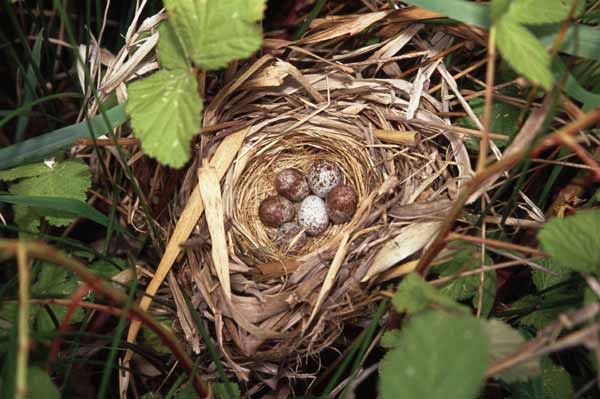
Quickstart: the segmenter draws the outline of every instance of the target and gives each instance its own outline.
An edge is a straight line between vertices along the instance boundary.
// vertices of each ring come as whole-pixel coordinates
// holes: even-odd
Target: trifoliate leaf
[[[560,22],[566,19],[573,4],[573,0],[513,0],[510,4],[510,6],[506,16],[515,22],[534,25]]]
[[[88,166],[80,161],[68,160],[57,164],[52,168],[40,169],[42,173],[38,175],[22,179],[9,187],[9,192],[15,195],[67,198],[85,201],[87,189],[91,186],[91,175]],[[57,226],[66,226],[74,220],[73,215],[57,210],[52,210],[19,205],[15,205],[15,220],[20,227],[30,227],[39,225],[39,218],[44,215],[50,224]]]
[[[470,316],[453,316],[438,312],[431,311],[410,320],[407,326],[397,336],[399,341],[385,356],[380,365],[379,391],[382,399],[413,398],[444,399],[470,399],[476,397],[484,378],[484,372],[489,361],[489,344],[480,321]]]
[[[455,311],[466,312],[467,308],[459,304],[426,282],[414,272],[405,277],[399,285],[396,294],[393,299],[393,303],[397,311],[401,313],[405,312],[412,314],[422,311],[428,308],[432,305],[437,305],[447,309]]]
[[[230,61],[245,58],[251,55],[260,47],[262,40],[261,30],[257,23],[261,20],[265,6],[265,0],[165,0],[164,3],[173,26],[184,47],[190,51],[191,57],[195,64],[206,70],[218,69],[226,66]]]
[[[509,18],[503,17],[498,20],[496,27],[496,42],[501,54],[510,65],[519,73],[523,75],[532,81],[539,84],[546,89],[551,89],[553,82],[553,77],[550,67],[551,61],[549,55],[541,42],[526,28]]]
[[[562,219],[556,218],[545,224],[539,233],[538,238],[544,251],[551,256],[552,260],[562,267],[579,272],[598,272],[600,265],[600,230],[600,210],[580,211],[573,216]]]
[[[489,319],[484,325],[484,331],[486,332],[490,345],[490,351],[491,363],[504,358],[515,352],[526,340],[518,331],[502,321],[497,319]],[[541,370],[539,360],[534,359],[510,368],[499,375],[497,377],[502,379],[508,383],[525,380],[539,374]]]
[[[178,37],[170,22],[167,20],[162,22],[159,27],[159,32],[160,36],[158,46],[158,56],[161,66],[162,67],[168,69],[188,69],[192,66],[189,60],[189,53],[187,49],[186,50]]]
[[[143,150],[149,155],[155,158],[162,163],[174,167],[181,167],[187,162],[190,156],[190,151],[189,147],[192,136],[200,130],[202,103],[197,93],[197,82],[191,71],[177,69],[175,70],[161,70],[146,78],[131,83],[128,88],[129,98],[127,106],[127,111],[131,117],[134,134],[140,139]]]
[[[27,398],[36,399],[40,398],[49,399],[60,399],[61,395],[59,391],[51,379],[47,372],[40,368],[35,366],[30,366],[27,371],[27,390],[28,388]]]

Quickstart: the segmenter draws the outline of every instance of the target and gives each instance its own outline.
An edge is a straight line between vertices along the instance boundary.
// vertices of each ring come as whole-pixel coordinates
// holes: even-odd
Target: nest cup
[[[315,161],[324,159],[332,162],[339,166],[343,175],[343,183],[352,186],[357,193],[360,201],[364,200],[368,195],[382,180],[381,170],[375,164],[366,145],[366,138],[356,134],[331,129],[311,127],[282,132],[285,127],[275,124],[250,138],[239,158],[246,162],[239,166],[239,173],[232,175],[231,182],[223,193],[226,206],[226,212],[231,222],[232,240],[239,256],[250,264],[284,261],[302,256],[323,245],[342,231],[350,222],[338,225],[330,224],[325,232],[315,237],[309,237],[305,245],[291,250],[276,242],[277,228],[269,227],[260,222],[258,212],[260,202],[268,196],[277,194],[274,188],[274,177],[285,168],[296,168],[306,174]]]

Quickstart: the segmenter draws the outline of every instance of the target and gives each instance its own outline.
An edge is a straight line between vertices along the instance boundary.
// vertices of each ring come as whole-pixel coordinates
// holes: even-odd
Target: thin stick
[[[449,240],[458,240],[476,243],[484,245],[488,245],[494,247],[526,253],[537,255],[544,255],[543,252],[536,249],[520,245],[492,239],[486,238],[482,238],[473,236],[469,236],[456,233],[450,233],[448,239]]]
[[[425,276],[431,262],[446,245],[446,237],[451,230],[455,221],[460,214],[464,205],[472,193],[473,193],[489,178],[510,168],[529,153],[535,153],[548,147],[545,143],[541,143],[532,150],[525,148],[506,156],[478,173],[470,180],[465,185],[448,214],[432,244],[428,247],[420,259],[416,271],[420,274]],[[547,137],[551,139],[562,134],[572,135],[600,120],[600,107],[598,107]]]
[[[479,172],[484,168],[487,161],[487,153],[489,149],[489,135],[491,131],[491,122],[492,106],[495,66],[495,36],[496,28],[492,25],[489,32],[487,65],[486,78],[486,85],[484,111],[483,128],[483,136],[480,141],[480,148],[476,171]]]
[[[19,278],[19,288],[18,341],[18,348],[16,370],[15,398],[20,399],[24,399],[28,397],[27,371],[28,364],[29,350],[29,290],[30,272],[28,262],[27,250],[24,241],[18,241],[16,248]]]

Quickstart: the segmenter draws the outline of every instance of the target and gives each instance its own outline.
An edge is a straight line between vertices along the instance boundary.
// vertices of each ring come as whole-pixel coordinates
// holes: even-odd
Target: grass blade
[[[29,65],[25,78],[29,83],[24,85],[24,90],[25,94],[22,106],[26,106],[29,112],[32,108],[33,104],[31,104],[36,94],[35,89],[37,83],[35,73],[33,69],[33,65]],[[29,120],[29,115],[26,115],[19,117],[15,135],[15,142],[19,142],[23,140]],[[40,32],[37,36],[33,48],[33,60],[37,68],[39,68],[41,55],[42,33]]]
[[[26,163],[40,161],[49,156],[57,152],[65,150],[71,147],[77,139],[89,137],[92,133],[89,128],[87,120],[79,123],[61,128],[43,135],[0,149],[0,169],[5,169]],[[106,115],[113,130],[127,121],[127,117],[125,111],[125,104],[121,104],[107,111]],[[96,137],[106,134],[108,130],[102,116],[97,116],[89,120],[89,124],[93,127],[93,132]]]

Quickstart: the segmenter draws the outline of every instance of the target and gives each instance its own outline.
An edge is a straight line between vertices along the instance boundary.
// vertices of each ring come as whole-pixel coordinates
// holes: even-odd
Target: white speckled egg
[[[329,220],[325,203],[322,199],[315,195],[310,195],[301,202],[298,212],[298,222],[300,226],[306,230],[307,234],[314,236],[321,234],[326,230],[329,224]]]
[[[314,194],[322,198],[325,198],[329,192],[339,184],[342,182],[342,173],[339,167],[333,162],[326,160],[319,160],[312,165],[308,173],[307,178],[308,185]]]

